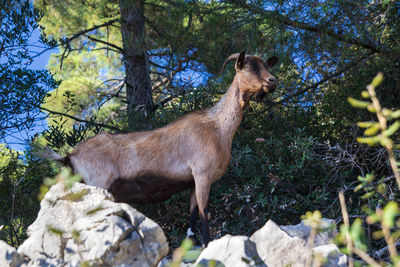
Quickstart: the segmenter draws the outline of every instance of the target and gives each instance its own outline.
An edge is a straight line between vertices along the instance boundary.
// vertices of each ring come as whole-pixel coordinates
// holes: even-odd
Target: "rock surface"
[[[210,261],[215,260],[217,267],[219,263],[222,266],[235,266],[239,267],[256,266],[266,266],[262,261],[259,256],[256,248],[256,244],[250,240],[247,236],[236,236],[226,235],[221,238],[210,243],[204,251],[200,255],[195,264],[195,266],[200,263],[200,266],[211,266]]]
[[[28,229],[28,238],[18,249],[18,255],[23,255],[27,260],[21,265],[26,266],[77,266],[84,261],[95,266],[156,266],[161,259],[168,254],[168,244],[162,229],[154,222],[143,215],[127,204],[113,202],[113,196],[105,190],[76,182],[70,190],[64,191],[64,184],[60,183],[53,186],[43,199],[37,219]]]
[[[19,254],[18,254],[16,249],[15,248],[10,246],[6,243],[4,241],[0,240],[0,267],[3,266],[17,266],[24,262],[24,257]]]
[[[0,240],[0,267],[5,266],[79,266],[85,262],[92,266],[158,266],[168,266],[171,259],[164,258],[168,253],[168,245],[165,235],[159,226],[127,204],[113,202],[113,196],[106,191],[99,188],[76,183],[69,190],[65,190],[64,185],[60,183],[51,188],[41,203],[41,207],[37,219],[28,229],[28,239],[16,250]],[[320,233],[316,236],[311,252],[307,244],[311,229],[302,223],[292,226],[279,226],[270,220],[250,237],[227,235],[210,243],[207,248],[203,250],[194,264],[182,263],[180,267],[195,266],[257,266],[261,267],[304,266],[308,255],[313,254],[315,266],[346,266],[347,259],[330,240],[337,234],[336,226],[333,220],[323,219],[323,223],[328,230]]]
[[[208,246],[200,255],[195,264],[195,266],[200,263],[200,266],[211,266],[210,261],[215,260],[222,266],[261,266],[278,267],[285,266],[300,267],[305,266],[306,261],[309,251],[307,244],[311,228],[301,223],[294,226],[279,226],[270,220],[250,237],[240,236],[233,236],[228,235],[212,242]],[[315,239],[315,245],[312,251],[316,259],[322,259],[322,257],[327,259],[323,266],[346,266],[347,260],[346,256],[340,253],[338,249],[335,245],[329,243],[336,233],[336,228],[332,226],[331,230],[321,234]],[[334,220],[324,220],[328,224],[333,224]]]

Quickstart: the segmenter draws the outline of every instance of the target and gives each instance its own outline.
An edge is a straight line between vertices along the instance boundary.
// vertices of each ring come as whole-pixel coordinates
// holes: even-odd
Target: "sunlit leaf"
[[[378,144],[380,140],[379,136],[374,136],[376,137],[358,137],[356,138],[357,142],[367,144],[370,146],[372,146]]]
[[[361,199],[367,199],[373,196],[375,193],[374,191],[370,192],[367,193],[362,196],[361,195]]]
[[[376,113],[377,111],[375,107],[373,107],[375,106],[371,104],[367,106],[367,110],[372,113]]]
[[[358,127],[363,128],[368,128],[373,126],[379,123],[372,121],[369,122],[359,122],[357,123]]]
[[[381,72],[379,72],[373,79],[371,83],[371,84],[373,87],[377,87],[382,83],[383,79],[383,73]]]
[[[368,224],[372,224],[376,223],[380,221],[380,219],[379,215],[378,215],[375,213],[372,214],[367,217],[367,220],[366,220]]]
[[[368,136],[372,136],[377,134],[378,133],[380,129],[380,125],[377,123],[375,124],[364,131],[364,135]]]
[[[353,223],[350,228],[350,236],[351,236],[355,246],[356,247],[365,251],[367,248],[365,242],[365,238],[364,231],[362,225],[362,220],[359,218],[357,218]]]
[[[385,206],[383,210],[383,214],[382,223],[388,227],[393,227],[394,225],[394,221],[395,217],[399,214],[399,208],[397,203],[392,201]]]
[[[387,147],[392,146],[393,142],[390,138],[384,137],[383,137],[379,139],[380,144],[385,147]]]
[[[377,190],[380,194],[384,194],[386,190],[386,184],[382,183],[380,183],[377,188]]]
[[[388,116],[388,119],[395,119],[400,118],[400,110],[397,110],[393,112]]]
[[[370,98],[370,96],[368,92],[369,91],[365,91],[365,90],[361,92],[361,96],[366,99]]]
[[[356,187],[354,190],[354,192],[357,192],[363,188],[363,186],[364,185],[360,184],[357,186]]]
[[[364,101],[360,100],[358,100],[352,97],[348,97],[348,99],[347,99],[350,104],[354,107],[359,108],[366,108],[372,103]]]
[[[394,134],[400,127],[400,121],[395,121],[388,129],[382,132],[382,135],[386,137],[388,137]]]

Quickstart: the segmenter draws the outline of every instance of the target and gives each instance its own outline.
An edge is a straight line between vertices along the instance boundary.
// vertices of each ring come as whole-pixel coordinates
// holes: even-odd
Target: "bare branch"
[[[98,126],[112,130],[119,132],[126,132],[122,130],[113,126],[108,125],[87,120],[81,119],[65,113],[54,111],[48,109],[43,107],[40,107],[40,109],[48,112],[52,114],[63,116],[70,118],[76,121],[90,124],[94,124]]]
[[[108,42],[104,41],[88,35],[84,35],[86,36],[91,40],[97,42],[102,43],[108,46],[110,46],[114,48],[120,52],[122,53],[124,52],[122,48],[118,46]]]

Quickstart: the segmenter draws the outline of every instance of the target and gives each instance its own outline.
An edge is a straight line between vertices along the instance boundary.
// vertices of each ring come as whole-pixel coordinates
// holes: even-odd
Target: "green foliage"
[[[228,55],[242,50],[266,58],[274,54],[280,57],[279,65],[271,71],[279,80],[278,90],[262,103],[251,103],[253,112],[247,111],[233,143],[231,163],[224,177],[212,187],[210,203],[212,215],[211,232],[216,238],[226,234],[251,234],[270,218],[281,224],[294,224],[309,210],[320,210],[324,217],[338,218],[337,188],[346,188],[350,215],[365,211],[372,216],[377,205],[382,207],[399,196],[398,190],[393,188],[390,167],[379,145],[398,147],[399,112],[398,107],[400,76],[398,71],[400,32],[399,6],[393,1],[363,1],[357,4],[346,1],[322,1],[316,6],[314,1],[289,2],[279,1],[165,1],[145,0],[146,34],[145,42],[149,59],[154,101],[157,107],[152,118],[152,128],[160,127],[192,111],[208,107],[220,98],[232,80],[233,64],[229,64],[221,78],[216,76]],[[13,9],[10,31],[1,34],[25,49],[28,28],[34,26],[39,18],[44,41],[61,46],[52,56],[48,66],[53,78],[46,72],[29,71],[13,63],[30,59],[15,49],[9,49],[9,65],[4,65],[0,105],[1,135],[8,135],[7,127],[21,125],[17,130],[33,127],[30,119],[20,123],[6,124],[26,114],[32,115],[40,107],[48,112],[49,129],[34,141],[39,145],[48,145],[64,153],[83,140],[103,130],[114,131],[127,129],[123,57],[118,2],[106,0],[86,1],[35,1],[40,17],[30,9],[28,13],[21,13],[8,4],[2,11],[6,16]],[[15,235],[22,239],[38,208],[36,197],[43,177],[53,177],[56,164],[33,165],[38,161],[28,152],[25,156],[7,154],[0,182],[1,218],[0,224],[5,226],[0,235],[10,243],[18,244]],[[162,226],[174,248],[179,247],[188,221],[189,193],[183,192],[160,204],[137,207]],[[376,93],[386,108],[381,112],[389,122],[385,130],[372,118],[377,109],[371,103],[371,94],[365,90],[365,82],[379,70],[385,72],[385,80]],[[16,201],[27,205],[14,205],[18,214],[13,221],[16,234],[12,232],[9,221],[11,212],[10,193],[28,169],[28,174],[16,188]],[[363,100],[351,99],[354,104],[372,111],[356,110],[346,103],[349,95],[362,95]],[[354,228],[348,227],[346,233],[354,231],[353,237],[362,241],[360,230],[365,224],[355,224]],[[42,197],[55,180],[46,179],[41,191]],[[386,242],[368,240],[375,249],[385,246]],[[205,74],[200,84],[187,77]],[[376,146],[370,148],[355,141],[355,136],[360,136],[359,141]],[[357,121],[362,129],[354,129]],[[109,22],[107,26],[90,29]],[[372,83],[378,85],[380,77]],[[349,192],[355,187],[359,192]]]
[[[0,225],[4,225],[4,229],[0,233],[0,239],[4,240],[14,246],[18,246],[26,237],[26,229],[35,220],[39,207],[39,203],[37,197],[42,180],[43,175],[53,175],[52,168],[46,164],[41,164],[36,160],[27,151],[25,155],[18,151],[6,148],[2,143],[0,146]]]
[[[172,267],[179,267],[183,261],[186,262],[195,262],[201,252],[201,249],[193,249],[193,241],[187,238],[182,241],[182,242],[180,246],[174,251],[172,257],[172,261],[169,266]]]
[[[38,27],[36,20],[40,17],[30,1],[16,1],[1,1],[0,6],[0,15],[1,19],[0,32],[1,39],[0,50],[1,61],[0,66],[0,139],[3,140],[7,137],[13,137],[18,139],[21,132],[26,131],[28,132],[37,125],[41,118],[40,106],[49,91],[57,87],[58,83],[50,74],[47,70],[33,70],[29,68],[34,56],[30,52],[29,38]],[[24,139],[19,142],[25,145],[28,140]]]
[[[376,96],[375,88],[381,84],[383,80],[383,73],[378,73],[367,88],[369,92],[361,94],[365,98],[370,98],[371,102],[360,104],[360,101],[349,97],[349,103],[354,107],[364,109],[376,114],[379,122],[359,122],[357,126],[368,129],[363,134],[372,137],[360,137],[356,139],[360,143],[365,143],[371,146],[379,144],[385,148],[388,154],[388,159],[398,185],[398,189],[400,189],[400,174],[393,150],[393,141],[391,138],[400,127],[399,120],[388,126],[387,122],[393,119],[390,115],[394,112],[388,109],[382,109],[378,99]],[[384,205],[383,209],[378,206],[375,210],[367,209],[368,215],[366,222],[373,227],[378,225],[378,229],[373,234],[374,239],[383,239],[387,245],[391,260],[394,266],[399,266],[400,262],[395,242],[400,236],[400,232],[395,226],[400,224],[400,219],[397,218],[400,213],[398,202],[392,201],[387,201],[388,197],[378,201]],[[340,244],[345,244],[347,248],[343,250],[351,256],[353,252],[370,264],[379,265],[368,255],[357,250],[357,247],[363,251],[367,251],[367,244],[364,231],[363,222],[361,218],[357,218],[352,224],[349,230],[347,224],[341,225],[341,231],[338,240]],[[359,176],[358,179],[361,183],[353,190],[356,192],[362,189],[366,192],[360,198],[371,202],[375,199],[378,193],[385,198],[386,185],[382,179],[374,184],[375,175],[368,174],[364,177]],[[343,216],[347,217],[347,212],[343,212]],[[344,218],[345,222],[349,219]]]

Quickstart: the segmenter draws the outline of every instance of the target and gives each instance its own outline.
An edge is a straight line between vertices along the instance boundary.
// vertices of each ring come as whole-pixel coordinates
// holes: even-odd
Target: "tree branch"
[[[81,36],[81,35],[85,35],[87,33],[97,29],[111,25],[120,20],[118,19],[114,19],[100,25],[96,25],[92,27],[81,31],[73,35],[69,38],[64,39],[61,45],[64,46],[65,44],[65,48],[63,53],[61,57],[60,64],[60,70],[62,67],[62,65],[64,58],[68,56],[71,50],[71,44],[70,46],[71,41]],[[66,52],[69,51],[68,53]]]
[[[125,51],[120,47],[111,43],[98,39],[88,35],[84,35],[88,37],[88,39],[89,39],[96,42],[102,43],[108,46],[110,46],[116,49],[122,53]]]
[[[370,50],[375,53],[390,53],[392,49],[389,49],[383,45],[370,42],[366,40],[362,40],[354,37],[344,36],[346,35],[339,34],[330,29],[327,29],[325,25],[312,25],[299,21],[293,20],[286,16],[274,11],[270,11],[251,4],[247,4],[247,2],[242,0],[227,0],[230,2],[238,6],[246,9],[254,13],[267,17],[272,17],[280,23],[284,25],[317,33],[324,34],[337,40],[362,47]]]
[[[272,102],[272,104],[267,108],[258,113],[261,114],[265,112],[275,106],[283,103],[297,96],[299,96],[311,90],[317,89],[319,86],[333,78],[347,71],[356,66],[362,62],[372,54],[370,54],[355,60],[351,63],[319,81],[319,82],[313,84],[305,88],[304,89],[290,95],[281,100],[276,102]]]
[[[51,110],[48,109],[43,107],[40,107],[41,110],[49,112],[51,114],[63,116],[67,117],[76,121],[90,124],[94,124],[101,127],[116,131],[117,132],[126,132],[122,130],[113,126],[108,125],[91,121],[78,118],[68,114]]]

